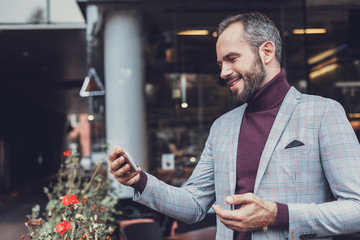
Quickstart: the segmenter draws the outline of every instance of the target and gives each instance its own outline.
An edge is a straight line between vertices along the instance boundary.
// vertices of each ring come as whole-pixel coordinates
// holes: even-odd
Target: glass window
[[[208,1],[205,7],[201,2],[158,4],[135,4],[131,7],[140,12],[143,18],[143,23],[145,58],[145,85],[149,154],[149,169],[154,170],[161,167],[162,154],[173,153],[175,158],[175,166],[191,166],[197,164],[211,125],[216,118],[235,107],[231,94],[219,76],[219,69],[216,63],[216,37],[214,33],[220,21],[230,15],[252,11],[259,11],[270,17],[280,30],[283,42],[282,67],[286,70],[288,82],[302,92],[315,94],[336,99],[345,107],[355,129],[360,127],[359,117],[360,108],[357,100],[360,69],[358,24],[359,24],[359,4],[355,1],[290,1],[259,1],[240,3],[233,1]],[[101,73],[102,67],[99,63],[97,70]],[[97,49],[101,50],[101,37]],[[97,53],[92,53],[92,57],[97,57]]]
[[[289,82],[303,88],[302,91],[306,91],[306,67],[304,57],[304,45],[299,45],[298,37],[289,34],[294,27],[303,28],[303,15],[301,3],[295,3],[275,5],[267,3],[261,10],[251,4],[239,6],[225,2],[216,4],[210,3],[208,7],[191,4],[182,7],[176,6],[160,8],[155,12],[147,12],[145,30],[147,34],[146,41],[146,97],[150,169],[153,170],[162,166],[161,159],[163,154],[172,153],[175,157],[175,166],[189,167],[196,164],[204,147],[211,125],[215,119],[235,107],[230,91],[223,81],[219,76],[220,70],[216,62],[216,28],[220,21],[228,16],[244,12],[257,10],[262,12],[274,20],[281,32],[285,45],[289,47],[283,50],[283,65],[290,77]],[[157,18],[153,20],[149,17],[156,14]],[[301,80],[303,84],[298,84]]]

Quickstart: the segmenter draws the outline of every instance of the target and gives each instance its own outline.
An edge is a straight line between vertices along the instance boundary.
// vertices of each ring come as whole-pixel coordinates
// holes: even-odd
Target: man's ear
[[[266,41],[260,46],[259,51],[260,56],[264,64],[267,64],[272,61],[275,57],[275,47],[274,43],[270,41]]]

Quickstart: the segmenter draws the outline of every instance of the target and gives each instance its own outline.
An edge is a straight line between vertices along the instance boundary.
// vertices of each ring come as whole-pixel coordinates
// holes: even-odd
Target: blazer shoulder
[[[301,94],[301,98],[300,103],[303,104],[308,104],[323,105],[324,107],[330,104],[331,105],[341,105],[339,102],[333,99],[324,97],[317,95],[305,94]]]
[[[324,97],[317,95],[307,94],[301,93],[297,90],[294,87],[293,90],[297,96],[299,100],[298,110],[299,109],[307,109],[310,111],[312,108],[312,111],[316,111],[320,110],[320,112],[323,112],[332,109],[343,111],[343,106],[337,101],[333,99]]]
[[[230,110],[231,111],[225,113],[219,117],[214,121],[214,124],[224,123],[228,123],[230,120],[230,122],[238,120],[243,114],[247,106],[247,104],[244,104],[240,106],[235,108],[236,109]]]

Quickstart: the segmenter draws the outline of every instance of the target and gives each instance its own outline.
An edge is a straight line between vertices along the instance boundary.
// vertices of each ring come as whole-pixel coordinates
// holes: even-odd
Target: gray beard
[[[262,86],[263,83],[266,77],[266,74],[265,69],[259,55],[257,53],[257,57],[254,61],[251,67],[252,71],[245,72],[243,75],[244,84],[244,88],[242,92],[240,92],[236,89],[233,93],[234,97],[235,100],[238,105],[242,105],[250,100]]]

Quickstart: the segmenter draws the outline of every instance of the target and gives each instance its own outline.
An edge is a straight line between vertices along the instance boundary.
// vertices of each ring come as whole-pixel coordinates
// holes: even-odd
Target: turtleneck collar
[[[277,106],[282,102],[288,91],[291,88],[286,79],[286,75],[285,70],[281,68],[280,72],[271,80],[265,85],[252,97],[248,103],[248,112],[257,112],[269,110]]]

